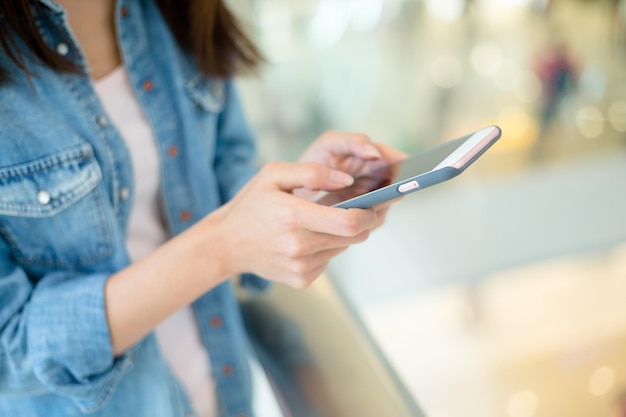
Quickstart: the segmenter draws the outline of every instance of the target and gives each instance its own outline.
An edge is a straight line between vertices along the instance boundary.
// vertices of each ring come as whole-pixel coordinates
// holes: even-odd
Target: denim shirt
[[[187,396],[164,362],[152,333],[119,357],[114,357],[105,310],[104,285],[109,276],[130,264],[125,242],[127,222],[133,201],[134,181],[130,156],[122,137],[110,122],[88,76],[53,72],[32,60],[27,63],[34,73],[30,80],[0,52],[0,63],[10,71],[11,81],[0,87],[0,416],[23,417],[67,417],[87,415],[101,417],[166,417],[194,415]],[[155,133],[162,169],[161,180],[162,210],[170,235],[178,234],[229,199],[254,173],[255,149],[231,80],[217,80],[200,75],[192,60],[180,50],[155,4],[150,0],[118,0],[116,7],[117,34],[123,60],[138,98]],[[232,284],[228,281],[199,298],[193,305],[202,339],[209,353],[221,416],[252,416],[248,345]],[[59,53],[67,56],[88,72],[83,54],[69,28],[64,10],[51,0],[42,0],[35,19],[46,42]],[[265,282],[246,276],[247,284],[263,286]]]

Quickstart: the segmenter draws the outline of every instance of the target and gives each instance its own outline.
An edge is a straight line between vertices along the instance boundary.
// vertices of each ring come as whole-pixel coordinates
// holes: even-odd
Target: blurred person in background
[[[0,415],[25,417],[90,416],[99,417],[254,416],[248,343],[230,278],[240,276],[244,287],[262,290],[268,283],[258,276],[299,288],[308,286],[325,268],[330,259],[353,244],[364,241],[383,220],[389,205],[366,210],[343,210],[309,202],[316,190],[339,190],[353,182],[353,177],[405,155],[358,134],[328,132],[316,140],[296,163],[271,163],[259,171],[254,166],[255,148],[231,79],[237,73],[256,68],[262,57],[220,0],[1,0],[0,5],[0,314]]]
[[[574,62],[569,53],[565,42],[553,42],[539,50],[535,58],[535,72],[541,83],[542,91],[539,109],[539,134],[533,152],[534,156],[539,159],[544,156],[545,150],[550,141],[551,129],[559,112],[564,99],[572,92],[576,84],[577,72]]]

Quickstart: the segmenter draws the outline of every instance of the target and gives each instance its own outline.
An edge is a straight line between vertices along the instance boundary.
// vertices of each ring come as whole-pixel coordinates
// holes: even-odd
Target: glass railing
[[[266,294],[243,297],[242,310],[258,357],[285,417],[376,417],[383,416],[406,417],[423,417],[412,395],[407,392],[404,386],[361,322],[360,317],[351,308],[351,303],[345,299],[332,281],[322,276],[306,291],[296,290],[283,286],[274,286]]]

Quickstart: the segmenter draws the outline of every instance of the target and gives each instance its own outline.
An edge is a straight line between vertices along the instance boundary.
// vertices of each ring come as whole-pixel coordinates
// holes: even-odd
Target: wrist
[[[185,256],[185,261],[196,266],[196,270],[194,274],[205,287],[205,291],[214,287],[234,276],[238,273],[237,269],[231,259],[232,257],[227,242],[226,236],[222,226],[225,215],[225,209],[223,207],[216,210],[204,218],[193,227],[181,235],[189,239],[189,251]]]
[[[111,276],[106,283],[106,306],[113,348],[116,355],[122,352],[143,337],[159,323],[178,309],[192,302],[206,292],[219,285],[232,276],[224,255],[224,248],[220,243],[219,232],[214,225],[218,218],[212,219],[208,216],[201,222],[165,243],[153,253]]]

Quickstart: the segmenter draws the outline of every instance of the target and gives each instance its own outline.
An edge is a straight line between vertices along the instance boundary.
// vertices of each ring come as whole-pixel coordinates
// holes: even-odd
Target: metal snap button
[[[119,195],[121,200],[127,200],[130,196],[130,189],[127,187],[122,187],[120,190]]]
[[[50,203],[52,197],[51,196],[50,192],[46,190],[40,190],[37,194],[37,201],[42,205],[46,205]]]
[[[62,56],[66,56],[69,52],[69,46],[65,43],[61,42],[57,44],[56,49],[57,53]]]
[[[98,115],[100,116],[97,116],[96,121],[99,126],[104,128],[108,126],[108,121],[106,117],[102,115]]]

